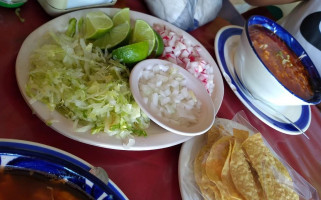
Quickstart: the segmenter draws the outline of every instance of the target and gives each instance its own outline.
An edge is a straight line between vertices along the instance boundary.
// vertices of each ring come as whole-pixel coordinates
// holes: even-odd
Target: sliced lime
[[[135,43],[143,41],[148,41],[149,45],[148,57],[152,52],[153,51],[155,44],[155,36],[156,38],[154,31],[150,25],[146,22],[142,20],[136,20],[133,32],[132,37],[131,43]]]
[[[102,49],[106,49],[107,48],[109,50],[117,46],[121,45],[125,45],[128,41],[128,39],[130,31],[130,27],[129,23],[126,22],[115,26],[103,36],[93,42],[93,45],[98,47]]]
[[[155,57],[157,57],[161,56],[164,50],[164,43],[162,38],[158,32],[154,31],[156,38],[155,48],[154,49]]]
[[[135,43],[128,45],[120,47],[112,51],[112,58],[126,64],[130,64],[135,63],[147,58],[149,49],[149,46],[148,41],[143,41],[141,42]]]
[[[68,27],[65,33],[67,36],[72,37],[75,35],[76,31],[77,19],[75,18],[71,18],[69,21]]]
[[[78,21],[78,26],[77,24],[78,28],[78,32],[81,37],[84,37],[85,31],[84,17],[81,17]]]
[[[130,25],[130,9],[128,8],[124,8],[122,9],[115,14],[112,19],[114,24],[114,26],[116,26],[123,23],[128,22]]]
[[[108,32],[113,26],[113,22],[110,18],[110,17],[105,14],[104,12],[100,11],[94,11],[86,14],[85,21],[85,32],[86,30],[85,37],[87,39],[96,39],[102,36]]]

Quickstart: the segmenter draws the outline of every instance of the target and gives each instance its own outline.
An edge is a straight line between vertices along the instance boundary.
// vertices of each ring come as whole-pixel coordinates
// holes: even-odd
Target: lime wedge
[[[112,58],[126,64],[130,64],[138,62],[147,58],[149,49],[149,46],[148,41],[143,41],[141,42],[135,43],[128,45],[120,47],[112,51]]]
[[[113,16],[112,20],[114,24],[114,26],[116,26],[123,23],[128,22],[130,25],[130,9],[128,8],[124,8],[119,11]]]
[[[164,42],[159,33],[155,31],[154,31],[156,38],[155,48],[154,49],[155,57],[157,57],[161,56],[164,50]]]
[[[85,32],[86,30],[85,37],[87,39],[96,39],[102,36],[108,32],[113,26],[113,22],[110,18],[110,17],[105,14],[104,12],[100,11],[94,11],[86,14],[85,21]]]
[[[69,21],[68,27],[65,33],[67,36],[72,37],[75,35],[76,31],[77,19],[75,18],[71,18]]]
[[[85,33],[85,32],[84,17],[81,17],[78,21],[78,25],[77,23],[78,28],[78,32],[81,37],[83,37]]]
[[[121,45],[125,45],[128,41],[130,30],[130,26],[128,22],[127,22],[114,26],[114,27],[104,35],[93,42],[93,45],[98,47],[102,49],[106,49],[109,50],[117,46]]]
[[[148,57],[152,52],[153,51],[155,44],[155,35],[154,31],[150,25],[146,22],[142,20],[136,20],[135,25],[133,31],[131,43],[135,43],[143,41],[148,41],[149,45]]]

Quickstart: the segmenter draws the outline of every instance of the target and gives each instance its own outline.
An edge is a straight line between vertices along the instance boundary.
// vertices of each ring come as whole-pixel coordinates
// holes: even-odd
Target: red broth
[[[297,55],[275,34],[271,31],[261,26],[257,25],[253,25],[249,27],[249,34],[254,47],[256,51],[265,65],[276,78],[287,88],[295,94],[300,97],[306,100],[311,99],[314,93],[311,85],[308,73]]]
[[[21,200],[19,199],[28,200],[93,200],[93,198],[89,196],[84,192],[75,186],[68,183],[64,180],[58,179],[54,177],[44,174],[37,172],[33,172],[25,170],[17,169],[5,169],[1,168],[0,171],[0,200]]]

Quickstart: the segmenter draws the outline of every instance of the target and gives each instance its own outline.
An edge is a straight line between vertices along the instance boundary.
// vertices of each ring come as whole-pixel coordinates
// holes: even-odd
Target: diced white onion
[[[188,89],[186,83],[186,79],[182,76],[173,68],[169,66],[159,65],[154,65],[151,67],[147,66],[143,71],[141,77],[139,81],[139,89],[145,103],[149,106],[151,110],[155,112],[158,116],[175,125],[182,125],[187,126],[192,124],[197,123],[198,117],[200,113],[201,102],[197,100],[192,90]],[[148,76],[143,75],[148,73]]]

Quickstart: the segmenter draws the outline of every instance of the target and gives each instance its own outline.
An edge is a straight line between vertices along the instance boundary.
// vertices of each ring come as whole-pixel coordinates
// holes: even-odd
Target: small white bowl
[[[252,16],[247,21],[242,32],[239,44],[235,52],[234,61],[235,70],[237,77],[247,90],[254,96],[259,99],[271,104],[283,106],[284,105],[307,105],[316,104],[321,101],[321,80],[316,68],[307,54],[302,47],[292,35],[275,22],[263,16]],[[250,38],[248,28],[253,25],[259,25],[264,27],[273,32],[286,43],[289,48],[298,56],[302,56],[301,60],[308,72],[310,77],[314,92],[313,98],[307,100],[302,98],[295,94],[281,83],[263,63],[255,49]]]
[[[137,103],[150,119],[163,128],[173,133],[186,136],[193,136],[200,135],[204,133],[210,129],[214,122],[215,118],[215,113],[213,101],[200,81],[187,71],[181,67],[177,65],[167,61],[159,59],[148,59],[138,63],[132,70],[130,76],[130,87],[133,95]],[[188,89],[193,91],[198,101],[200,101],[201,105],[199,112],[199,117],[197,123],[190,124],[189,126],[173,124],[159,115],[159,111],[156,111],[150,108],[150,106],[145,103],[140,91],[139,84],[140,79],[142,76],[142,72],[149,66],[154,66],[155,64],[159,64],[168,66],[176,69],[179,74],[183,76],[186,80],[186,86]]]

